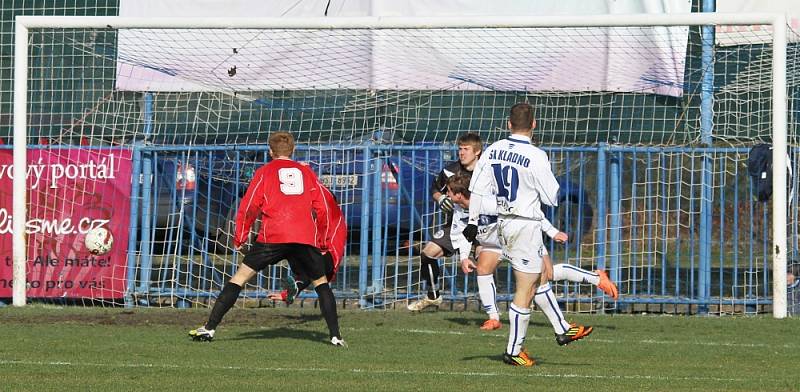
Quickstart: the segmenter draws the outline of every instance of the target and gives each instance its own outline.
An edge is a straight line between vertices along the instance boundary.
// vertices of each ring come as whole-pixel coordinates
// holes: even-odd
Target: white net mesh
[[[103,292],[54,291],[44,294],[109,302],[186,305],[213,297],[242,257],[230,249],[231,219],[255,167],[267,161],[265,138],[275,130],[291,130],[300,145],[296,159],[308,162],[338,197],[350,228],[346,257],[335,286],[339,295],[357,297],[363,306],[384,306],[419,293],[419,250],[442,220],[430,198],[431,181],[444,164],[455,159],[453,141],[465,131],[476,131],[488,144],[504,137],[508,107],[523,100],[534,105],[539,126],[533,138],[548,151],[563,192],[552,222],[573,238],[566,247],[552,246],[553,261],[609,270],[623,294],[642,303],[720,304],[732,308],[769,295],[765,223],[770,212],[751,200],[751,182],[745,171],[746,152],[752,143],[771,141],[771,48],[753,28],[729,32],[736,45],[714,45],[710,63],[702,62],[703,40],[700,26],[675,27],[322,30],[33,29],[29,39],[29,155],[82,166],[113,154],[132,181],[105,181],[78,175],[53,187],[31,188],[31,214],[48,205],[63,215],[111,218],[115,234],[112,266]],[[50,254],[59,266],[29,272],[29,278],[52,283],[54,275],[93,274],[105,267],[68,269],[63,260],[87,255],[79,245],[84,233],[60,235],[33,233],[29,238],[31,259]],[[790,31],[787,74],[790,103],[790,138],[795,141],[797,125],[798,53],[796,32]],[[277,286],[285,268],[266,269],[244,292],[258,301]],[[444,291],[455,299],[473,294],[474,284],[445,263]],[[581,304],[602,299],[591,286],[563,283],[559,292],[566,301]],[[712,202],[710,256],[701,256],[699,231],[703,200]],[[711,73],[713,107],[710,130],[702,128],[703,79]],[[497,277],[501,291],[509,291],[510,275],[504,268]],[[113,185],[131,193],[125,196],[105,189]],[[97,198],[88,201],[75,193],[85,191]],[[701,278],[710,292],[697,289]]]

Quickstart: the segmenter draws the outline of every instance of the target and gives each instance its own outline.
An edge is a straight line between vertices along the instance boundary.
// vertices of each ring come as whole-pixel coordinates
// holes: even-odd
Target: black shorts
[[[328,281],[331,282],[335,279],[335,274],[333,258],[331,251],[322,255],[324,262],[325,275],[326,275]],[[311,279],[303,273],[295,270],[293,267],[292,272],[295,276],[295,279],[299,281],[310,282],[315,279]]]
[[[326,275],[326,262],[323,256],[317,248],[310,245],[293,243],[268,244],[256,242],[251,248],[241,262],[258,272],[285,259],[288,261],[290,267],[295,274],[307,277],[311,282]]]
[[[429,241],[436,244],[443,250],[444,256],[448,257],[453,255],[456,252],[452,244],[450,234],[450,226],[445,226],[444,228],[436,231],[433,235],[433,238]]]

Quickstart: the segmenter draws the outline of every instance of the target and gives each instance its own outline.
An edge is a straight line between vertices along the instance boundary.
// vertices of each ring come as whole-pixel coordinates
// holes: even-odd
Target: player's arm
[[[460,224],[457,232],[453,230],[456,226],[455,224],[451,226],[451,231],[450,235],[452,244],[454,249],[458,250],[460,254],[462,259],[466,257],[470,254],[471,248],[471,242],[467,241],[462,232],[464,227],[464,226]]]
[[[271,292],[271,293],[267,295],[267,298],[274,301],[280,301],[287,302],[288,292],[288,290],[283,290],[279,292]]]
[[[446,192],[446,182],[447,178],[445,174],[444,169],[442,169],[435,178],[431,186],[431,190],[432,198],[434,201],[438,202],[438,198]]]
[[[447,212],[453,212],[453,202],[449,198],[446,193],[446,189],[447,176],[444,169],[442,169],[437,176],[433,182],[431,191],[432,195],[432,199],[437,203],[442,211]]]
[[[494,193],[493,174],[490,166],[484,158],[486,154],[482,154],[475,168],[471,178],[469,187],[470,193],[469,217],[468,221],[470,225],[477,225],[481,210],[482,202],[483,197],[491,197]]]
[[[557,196],[559,188],[558,182],[553,174],[549,160],[544,152],[540,151],[532,165],[532,173],[536,182],[539,193],[540,199],[544,204],[554,207],[558,205],[558,201]]]
[[[555,241],[561,243],[565,243],[568,239],[568,235],[553,226],[551,222],[545,217],[541,221],[541,228],[543,232],[544,232],[551,238]]]
[[[491,169],[484,157],[487,154],[482,154],[476,166],[470,181],[469,189],[471,194],[468,215],[468,225],[464,228],[463,235],[469,242],[474,242],[477,232],[477,226],[481,210],[482,202],[483,198],[490,197],[495,193],[493,185],[494,180],[492,174]]]
[[[332,246],[334,233],[336,229],[335,225],[339,222],[333,222],[330,220],[334,219],[335,212],[333,210],[334,208],[338,208],[335,199],[329,189],[320,183],[319,185],[319,189],[323,196],[327,209],[327,226],[325,231],[317,229],[317,243],[319,244],[323,243],[328,245],[328,249]],[[317,225],[318,229],[319,225]]]
[[[238,249],[247,241],[252,224],[258,217],[261,205],[264,199],[260,194],[263,190],[261,189],[264,182],[263,174],[263,170],[259,169],[255,173],[253,178],[250,183],[246,192],[240,203],[235,222],[235,230],[233,242],[234,247]]]
[[[309,186],[308,190],[311,197],[312,207],[316,215],[316,225],[318,232],[325,233],[325,235],[318,237],[318,247],[323,250],[328,249],[328,244],[329,214],[327,205],[325,201],[322,189],[322,185],[319,181],[316,175],[311,169],[304,165],[305,172],[304,175],[306,176]]]
[[[466,274],[475,271],[476,266],[469,256],[472,248],[472,243],[466,239],[462,232],[465,227],[463,223],[462,218],[466,216],[467,212],[462,210],[460,214],[462,216],[454,216],[453,222],[451,226],[451,239],[454,249],[458,249],[460,261],[462,271]]]
[[[471,272],[474,268],[474,264],[472,264],[472,269],[465,269],[465,262],[471,264],[469,257],[472,247],[472,243],[466,239],[463,233],[465,226],[462,219],[465,218],[467,212],[459,208],[454,211],[453,220],[451,224],[450,235],[451,242],[453,246],[459,253],[462,265],[462,270],[466,273]]]

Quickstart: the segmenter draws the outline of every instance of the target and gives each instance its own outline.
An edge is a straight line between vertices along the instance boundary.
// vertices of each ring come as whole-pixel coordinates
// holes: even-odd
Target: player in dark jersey
[[[257,170],[240,204],[236,219],[236,227],[233,244],[238,249],[247,241],[252,224],[260,216],[262,223],[256,242],[247,252],[234,275],[224,286],[215,303],[208,320],[203,326],[188,333],[195,340],[208,341],[213,339],[216,327],[230,308],[234,305],[244,284],[255,276],[257,272],[284,259],[288,260],[292,270],[310,277],[319,297],[320,309],[329,329],[332,345],[347,346],[340,336],[335,298],[326,278],[323,258],[320,249],[327,250],[326,236],[318,237],[318,231],[326,232],[328,228],[328,209],[317,177],[309,167],[291,160],[295,145],[292,135],[287,132],[275,132],[269,136],[269,152],[272,160]]]
[[[322,185],[321,190],[323,194],[328,211],[327,227],[326,231],[319,230],[318,235],[320,239],[328,244],[328,248],[323,254],[325,262],[325,272],[328,282],[334,282],[339,265],[343,256],[347,239],[347,226],[341,208],[340,208],[334,195],[326,188]],[[293,301],[295,296],[309,286],[311,282],[309,277],[301,274],[293,270],[291,275],[287,275],[286,280],[287,288],[278,293],[271,294],[267,297],[274,300],[281,300],[290,305]]]
[[[440,273],[438,258],[451,256],[455,251],[450,239],[450,228],[452,220],[453,203],[447,195],[447,179],[453,175],[463,173],[471,175],[481,153],[483,144],[480,137],[477,133],[469,132],[461,135],[457,140],[459,159],[448,164],[440,171],[432,186],[432,197],[447,217],[442,227],[433,234],[433,238],[423,248],[421,256],[421,278],[426,281],[428,290],[426,296],[408,305],[408,309],[412,311],[420,311],[431,306],[438,306],[443,302],[437,286]]]

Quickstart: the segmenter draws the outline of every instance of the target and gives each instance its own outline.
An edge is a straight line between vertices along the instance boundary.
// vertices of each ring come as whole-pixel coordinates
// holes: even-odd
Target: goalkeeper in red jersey
[[[269,136],[269,153],[272,160],[257,170],[241,202],[236,218],[236,227],[233,245],[238,249],[248,240],[251,226],[257,218],[261,218],[261,228],[256,241],[246,253],[235,274],[224,286],[217,298],[207,322],[201,327],[190,331],[189,335],[195,340],[209,341],[214,338],[215,330],[228,310],[234,305],[244,284],[254,277],[257,272],[286,259],[293,271],[309,277],[319,297],[320,309],[329,329],[331,342],[334,346],[346,346],[340,335],[335,298],[325,275],[325,263],[320,250],[328,250],[327,237],[316,235],[320,231],[325,233],[328,229],[328,209],[317,177],[310,168],[291,159],[295,146],[293,136],[287,132],[275,132]]]
[[[344,253],[347,236],[347,226],[342,211],[337,202],[335,195],[329,190],[323,186],[320,186],[328,210],[326,230],[318,230],[318,241],[328,243],[328,249],[322,253],[325,261],[325,272],[328,282],[334,282],[338,269]],[[273,300],[281,300],[289,304],[293,303],[295,296],[309,286],[311,282],[309,277],[297,271],[292,271],[293,274],[287,274],[285,280],[286,288],[279,293],[272,293],[267,297]]]

